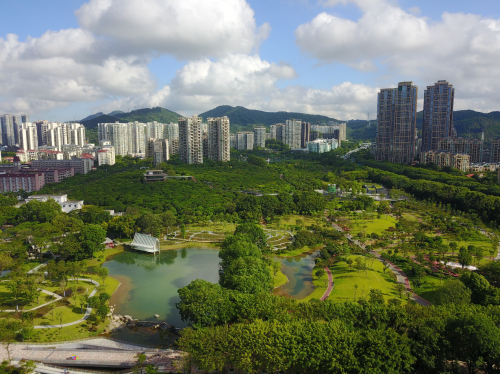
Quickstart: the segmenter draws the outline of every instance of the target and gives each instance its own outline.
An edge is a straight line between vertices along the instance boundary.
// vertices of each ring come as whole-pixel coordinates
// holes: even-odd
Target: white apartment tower
[[[114,165],[115,163],[115,150],[114,148],[109,141],[101,141],[100,144],[100,148],[97,152],[97,158],[98,164],[99,166],[104,165]]]
[[[146,131],[146,124],[137,122],[128,123],[128,139],[129,141],[128,152],[135,155],[140,154],[146,154],[146,137],[145,139]]]
[[[203,163],[202,127],[201,118],[197,116],[186,118],[179,118],[178,122],[179,130],[179,150],[180,160],[189,164]]]
[[[208,147],[209,151],[208,154],[208,158],[214,161],[218,161],[225,162],[230,161],[230,122],[228,117],[224,116],[225,117],[213,118],[208,118]]]
[[[20,125],[19,132],[19,142],[20,148],[26,151],[31,150],[38,150],[38,143],[37,130],[36,125],[28,122],[25,122]]]
[[[251,150],[253,149],[254,141],[254,133],[252,132],[239,132],[237,133],[236,134],[236,146],[237,150]]]
[[[291,119],[287,120],[284,129],[284,138],[283,142],[288,145],[293,149],[301,148],[301,146],[302,120]]]

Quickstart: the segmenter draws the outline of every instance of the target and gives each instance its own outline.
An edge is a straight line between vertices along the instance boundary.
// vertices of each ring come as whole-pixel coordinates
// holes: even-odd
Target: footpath
[[[404,272],[398,267],[394,264],[386,260],[386,262],[388,265],[389,269],[395,273],[397,278],[397,282],[402,284],[406,286],[407,291],[411,293],[410,299],[423,306],[428,306],[432,304],[429,301],[425,300],[415,293],[411,286],[408,278]],[[352,243],[356,245],[364,251],[366,251],[366,246],[362,243],[357,240],[351,235],[343,231],[341,227],[330,221],[329,221],[332,227],[339,232],[343,233],[348,240]],[[381,262],[384,262],[379,253],[372,251],[368,252],[373,255]]]

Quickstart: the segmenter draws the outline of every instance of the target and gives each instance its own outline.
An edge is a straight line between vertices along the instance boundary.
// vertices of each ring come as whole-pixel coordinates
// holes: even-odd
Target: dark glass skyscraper
[[[418,87],[409,82],[400,82],[397,88],[381,89],[378,95],[377,112],[378,122],[376,144],[377,142],[376,160],[381,161],[387,161],[397,163],[411,163],[415,158],[416,118]]]
[[[453,121],[454,87],[445,80],[440,80],[432,86],[428,86],[424,93],[423,123],[422,132],[422,151],[437,150],[439,140],[443,138],[449,138],[454,136]]]

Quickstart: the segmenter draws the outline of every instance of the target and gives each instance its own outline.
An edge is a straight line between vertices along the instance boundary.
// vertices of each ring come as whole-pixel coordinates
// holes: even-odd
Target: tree
[[[267,246],[267,239],[266,235],[261,226],[250,222],[249,222],[238,225],[234,233],[235,236],[242,235],[247,236],[250,241],[256,245],[261,250]]]
[[[149,234],[156,237],[160,236],[161,232],[162,232],[164,227],[162,219],[160,215],[150,213],[146,213],[137,218],[136,224],[140,231],[146,234]]]
[[[444,283],[444,285],[438,289],[438,298],[441,305],[453,304],[458,305],[468,305],[471,301],[471,292],[461,281],[455,280],[449,280]]]
[[[403,294],[406,289],[405,285],[401,283],[399,283],[395,285],[395,289],[401,299]]]
[[[143,353],[139,353],[141,354],[137,354],[137,363],[135,366],[134,365],[133,372],[138,373],[143,373],[144,363],[145,362],[147,358],[145,354]]]
[[[350,271],[351,269],[351,267],[353,263],[353,260],[350,258],[346,260],[346,264],[348,265],[349,269]]]
[[[450,241],[449,246],[454,256],[454,254],[458,246],[456,242],[451,242]]]
[[[105,284],[105,280],[107,277],[109,273],[109,269],[105,267],[101,266],[95,266],[93,269],[94,271],[102,281],[103,283],[104,286]]]
[[[56,319],[59,321],[60,325],[61,330],[62,328],[62,323],[64,319],[64,314],[62,310],[60,310],[55,313],[56,315]]]
[[[369,302],[372,304],[385,304],[385,301],[381,290],[377,289],[370,289],[369,298]]]
[[[497,364],[500,356],[500,347],[498,343],[500,340],[500,331],[493,321],[484,314],[475,312],[474,313],[467,312],[459,313],[450,319],[446,326],[446,337],[449,342],[453,342],[449,346],[449,353],[450,357],[457,361],[466,361],[468,368],[468,372],[471,374],[475,372],[477,368],[483,367],[488,372],[492,372],[493,366]]]
[[[17,218],[19,222],[23,222],[27,221],[32,222],[36,221],[41,223],[50,222],[58,215],[61,214],[62,210],[61,206],[53,199],[50,199],[45,202],[41,202],[37,200],[30,201],[26,204],[22,205],[19,209]]]
[[[83,225],[78,236],[81,243],[82,248],[86,258],[93,258],[94,252],[100,251],[104,251],[104,244],[102,244],[106,238],[106,232],[101,226],[93,224]]]
[[[318,269],[315,273],[316,277],[321,278],[326,274],[326,271],[323,269]]]
[[[110,311],[110,309],[106,304],[102,303],[96,307],[96,315],[100,317],[102,321],[103,320],[104,320]]]
[[[273,269],[273,273],[275,277],[277,273],[277,272],[281,270],[282,264],[280,261],[273,261],[272,265]]]
[[[462,268],[469,266],[472,262],[472,256],[470,252],[464,247],[461,247],[458,256],[458,261]]]

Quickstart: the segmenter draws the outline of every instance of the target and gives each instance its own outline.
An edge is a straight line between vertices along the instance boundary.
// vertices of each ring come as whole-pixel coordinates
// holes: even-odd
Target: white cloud
[[[328,0],[323,5],[334,6],[339,4],[354,3],[361,9],[362,15],[358,20],[354,21],[323,12],[308,23],[300,25],[296,30],[296,42],[301,50],[321,61],[342,63],[362,71],[370,71],[376,66],[375,62],[388,72],[381,79],[383,84],[396,83],[400,80],[412,80],[421,85],[430,85],[440,79],[446,79],[456,87],[457,109],[473,109],[486,111],[497,110],[500,92],[496,89],[500,84],[500,20],[482,17],[478,15],[458,13],[444,13],[437,23],[419,15],[417,9],[410,9],[410,14],[393,3],[385,0]],[[423,95],[424,86],[420,88],[420,95]]]
[[[222,56],[227,53],[250,53],[257,50],[261,42],[266,39],[270,31],[270,27],[267,23],[257,28],[252,8],[245,0],[130,0],[91,0],[75,12],[82,28],[90,31],[97,35],[109,38],[119,44],[115,47],[139,53],[154,51],[173,55],[181,59],[211,56]]]
[[[77,29],[71,29],[58,32],[49,31],[39,38],[29,38],[26,42],[19,41],[17,36],[12,34],[0,39],[0,80],[2,84],[2,97],[1,106],[3,111],[16,111],[21,108],[27,111],[45,110],[67,105],[73,102],[90,102],[116,96],[136,94],[153,90],[155,86],[154,80],[147,67],[148,60],[132,56],[126,57],[102,56],[99,61],[90,62],[84,56],[92,53],[96,41],[90,33]]]
[[[238,55],[229,55],[216,62],[206,59],[191,62],[178,71],[172,84],[152,94],[147,94],[111,102],[95,109],[106,112],[121,109],[148,107],[160,105],[186,115],[198,114],[220,105],[244,106],[248,108],[270,111],[280,111],[278,110],[323,114],[341,119],[366,118],[367,111],[374,110],[377,89],[366,86],[346,82],[334,87],[330,90],[319,90],[297,86],[290,86],[280,90],[276,83],[281,80],[292,79],[296,76],[295,69],[284,63],[276,64],[265,61],[256,56]]]

